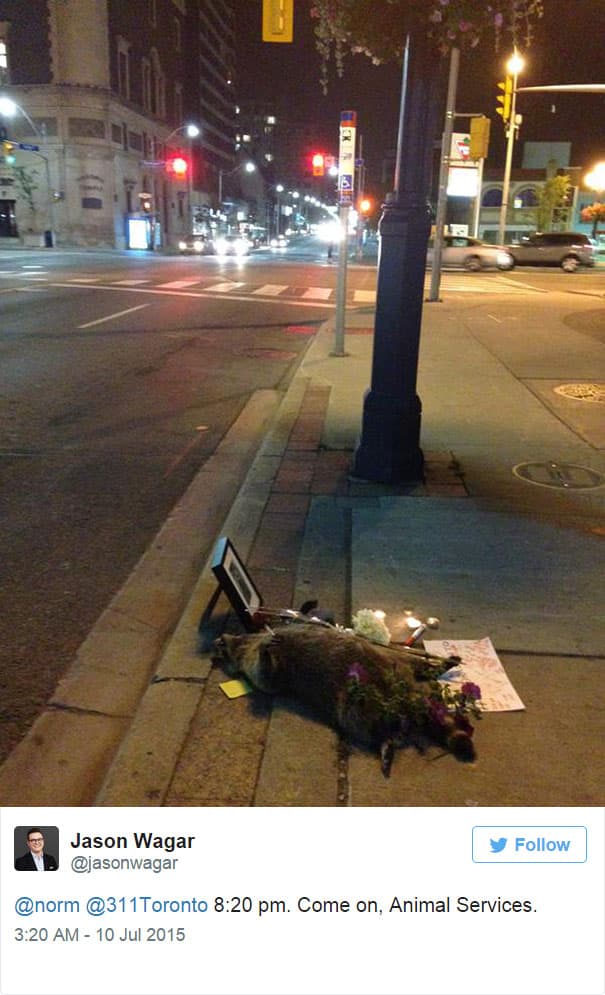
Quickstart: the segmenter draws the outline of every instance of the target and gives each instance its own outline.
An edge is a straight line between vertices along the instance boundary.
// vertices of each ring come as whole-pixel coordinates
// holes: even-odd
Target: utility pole
[[[445,121],[442,142],[438,197],[436,214],[430,289],[428,301],[432,302],[439,301],[439,297],[444,228],[447,204],[447,191],[450,163],[450,150],[452,141],[460,52],[458,48],[454,47],[451,50]]]

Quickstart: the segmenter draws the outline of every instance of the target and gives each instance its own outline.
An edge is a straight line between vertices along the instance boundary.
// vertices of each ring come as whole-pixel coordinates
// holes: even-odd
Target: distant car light
[[[204,248],[204,243],[202,240],[196,239],[193,243],[193,249],[197,252],[203,252]]]
[[[184,241],[179,241],[178,246],[179,250],[182,251],[186,251],[187,247],[187,243]]]

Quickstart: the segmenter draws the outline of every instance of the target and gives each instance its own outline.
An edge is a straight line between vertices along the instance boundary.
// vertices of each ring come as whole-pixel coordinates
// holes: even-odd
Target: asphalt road
[[[18,742],[53,690],[91,626],[133,568],[173,506],[257,389],[285,390],[317,325],[334,312],[336,267],[327,263],[323,246],[304,240],[281,253],[257,252],[245,260],[104,253],[1,251],[0,256],[0,355],[3,373],[0,394],[0,698],[0,760]],[[603,322],[599,319],[605,276],[602,271],[574,274],[524,269],[508,274],[446,274],[442,286],[463,299],[488,293],[509,296],[552,289],[595,297],[595,316],[582,312],[589,334],[603,336]],[[373,265],[350,265],[348,284],[348,306],[372,307],[375,282]]]

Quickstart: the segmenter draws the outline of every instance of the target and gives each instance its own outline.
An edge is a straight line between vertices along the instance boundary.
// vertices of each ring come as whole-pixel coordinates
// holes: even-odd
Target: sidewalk
[[[476,730],[478,762],[468,767],[450,756],[398,751],[390,780],[383,780],[376,757],[343,747],[335,733],[287,702],[254,695],[229,701],[217,687],[224,678],[199,643],[198,624],[216,586],[207,563],[138,706],[115,712],[106,689],[98,706],[71,712],[69,733],[40,751],[35,728],[0,770],[0,795],[5,804],[188,805],[603,805],[603,547],[605,490],[539,486],[512,474],[517,463],[558,464],[605,476],[605,432],[595,413],[575,407],[571,416],[545,393],[545,379],[535,367],[522,382],[494,352],[490,337],[497,328],[479,311],[447,303],[425,306],[419,385],[423,406],[422,441],[426,462],[426,482],[410,489],[356,482],[347,477],[360,425],[363,394],[370,381],[373,311],[352,311],[347,314],[346,357],[332,358],[333,325],[326,322],[313,341],[219,533],[230,536],[268,606],[296,607],[312,596],[344,623],[359,607],[382,608],[395,638],[400,635],[404,608],[442,618],[441,639],[478,639],[489,635],[526,711],[488,714]],[[603,350],[597,340],[584,377],[561,364],[560,379],[605,379]],[[499,347],[512,350],[519,325],[514,331]],[[573,358],[573,332],[564,331]],[[227,610],[221,597],[214,617]],[[53,704],[61,708],[61,686]],[[129,650],[115,645],[117,658]]]

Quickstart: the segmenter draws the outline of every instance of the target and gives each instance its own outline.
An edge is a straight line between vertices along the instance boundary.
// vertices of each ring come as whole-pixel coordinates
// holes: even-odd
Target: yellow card
[[[222,683],[218,686],[228,698],[233,699],[243,696],[250,693],[255,689],[244,679],[233,679]]]

